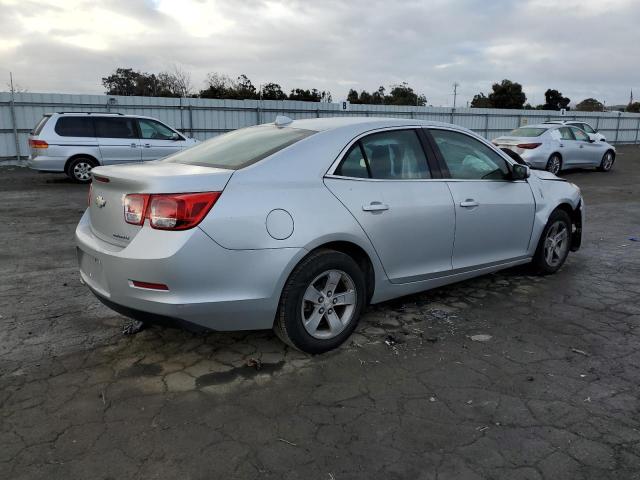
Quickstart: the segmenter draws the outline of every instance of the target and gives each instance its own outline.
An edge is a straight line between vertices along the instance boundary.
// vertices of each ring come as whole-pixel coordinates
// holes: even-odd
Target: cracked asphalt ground
[[[329,479],[627,479],[640,478],[640,328],[640,243],[628,239],[640,236],[640,148],[623,146],[613,171],[607,174],[589,171],[571,172],[564,175],[582,188],[586,201],[587,221],[582,251],[571,255],[565,267],[553,277],[533,277],[524,269],[510,270],[371,307],[362,320],[352,343],[330,354],[312,357],[288,349],[269,332],[191,334],[184,331],[154,327],[129,337],[120,333],[126,320],[102,306],[78,280],[72,232],[86,203],[87,187],[71,184],[58,175],[38,174],[15,167],[0,170],[0,479],[212,479],[216,478]],[[491,335],[487,342],[472,341],[471,335]]]

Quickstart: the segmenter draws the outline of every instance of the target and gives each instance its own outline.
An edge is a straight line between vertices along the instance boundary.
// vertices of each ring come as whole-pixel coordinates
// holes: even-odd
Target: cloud
[[[336,100],[345,97],[349,88],[372,90],[405,80],[435,105],[451,105],[452,83],[460,82],[458,104],[462,104],[480,91],[489,92],[492,83],[507,78],[522,83],[531,103],[542,103],[545,89],[556,88],[576,101],[591,95],[611,103],[625,103],[630,87],[640,91],[636,30],[640,20],[640,4],[631,0],[525,0],[521,1],[447,0],[390,2],[379,0],[315,0],[248,0],[244,2],[192,0],[61,0],[53,2],[0,0],[0,76],[12,70],[19,83],[33,91],[50,91],[76,93],[102,93],[101,79],[118,67],[129,67],[154,73],[177,64],[190,72],[199,89],[209,71],[236,76],[245,72],[256,85],[274,80],[286,90],[297,87],[329,89]]]

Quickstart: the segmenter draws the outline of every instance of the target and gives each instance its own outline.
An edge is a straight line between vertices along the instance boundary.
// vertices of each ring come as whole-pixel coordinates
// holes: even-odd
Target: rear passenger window
[[[102,138],[118,138],[137,139],[138,137],[134,119],[128,118],[94,117],[96,136]]]
[[[353,145],[335,172],[336,175],[351,177],[395,180],[412,179],[424,179],[431,178],[425,154],[416,132],[412,130],[395,130],[376,133],[364,137]]]
[[[570,128],[568,127],[561,127],[563,128],[559,128],[560,135],[562,140],[575,140],[575,138],[572,133]]]
[[[370,178],[368,166],[361,149],[360,142],[356,142],[351,148],[340,165],[335,172],[336,175],[359,178]]]
[[[54,130],[58,135],[68,137],[95,137],[94,126],[91,118],[75,116],[73,117],[59,117],[56,123]]]

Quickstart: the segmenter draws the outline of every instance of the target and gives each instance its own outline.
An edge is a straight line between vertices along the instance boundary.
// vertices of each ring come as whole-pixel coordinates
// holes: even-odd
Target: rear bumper
[[[291,269],[306,252],[302,249],[289,248],[262,250],[228,250],[218,245],[199,228],[178,232],[156,231],[145,225],[126,247],[117,247],[101,240],[92,233],[86,212],[75,231],[81,278],[101,301],[119,313],[135,318],[162,324],[194,325],[214,330],[247,330],[272,328],[282,287]],[[132,280],[166,284],[170,290],[164,291],[133,287]]]
[[[67,159],[63,157],[52,157],[44,155],[39,155],[34,157],[30,155],[27,161],[27,166],[31,169],[40,171],[53,172],[64,172],[64,168]]]

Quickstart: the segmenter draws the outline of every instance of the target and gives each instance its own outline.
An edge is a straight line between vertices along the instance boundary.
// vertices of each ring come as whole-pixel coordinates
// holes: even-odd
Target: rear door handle
[[[151,145],[147,143],[148,144],[144,144],[145,149],[146,148],[150,148],[151,146]]]
[[[560,147],[564,147],[564,144],[560,143],[559,145]]]
[[[476,201],[472,199],[466,199],[466,200],[461,202],[460,205],[461,207],[470,208],[479,206],[479,202]]]
[[[132,148],[137,148],[137,144],[135,143],[131,143],[130,146]]]
[[[372,202],[368,205],[363,205],[362,208],[363,211],[367,211],[371,212],[388,210],[389,206],[380,202]]]

